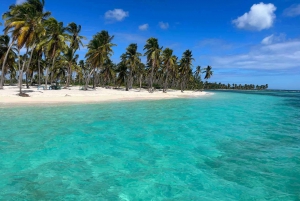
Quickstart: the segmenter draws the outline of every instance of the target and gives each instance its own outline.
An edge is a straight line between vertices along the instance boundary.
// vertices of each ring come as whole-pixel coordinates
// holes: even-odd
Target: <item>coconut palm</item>
[[[44,46],[45,52],[46,57],[47,57],[52,60],[52,65],[51,69],[54,69],[55,61],[56,57],[62,52],[68,51],[67,50],[67,46],[66,42],[70,41],[70,37],[71,36],[66,33],[66,29],[63,25],[63,22],[59,22],[54,18],[52,17],[45,21],[46,31],[46,36],[42,42],[38,45],[43,46]],[[46,69],[45,88],[46,90],[47,88],[48,76],[49,64]],[[52,79],[52,75],[50,78]]]
[[[103,69],[103,65],[109,58],[113,53],[112,47],[117,45],[112,43],[114,36],[110,36],[108,32],[106,31],[102,31],[99,33],[97,33],[89,43],[88,46],[88,51],[85,57],[86,57],[87,61],[90,62],[93,67],[94,79],[93,89],[94,87],[95,89],[95,73],[97,68]],[[92,73],[90,73],[89,77],[90,77]],[[84,88],[87,89],[87,86]]]
[[[165,73],[165,78],[163,92],[166,93],[167,91],[168,81],[170,72],[175,69],[173,68],[175,67],[177,58],[173,55],[173,50],[167,48],[163,51],[162,56],[162,60]]]
[[[136,69],[141,61],[139,57],[143,55],[141,53],[137,52],[137,44],[131,44],[127,47],[126,51],[125,56],[126,54],[126,63],[128,64],[129,70],[129,79],[127,83],[129,86],[126,88],[132,88],[133,78],[133,74],[136,70]]]
[[[211,66],[207,66],[207,68],[205,68],[203,73],[205,73],[205,75],[204,79],[208,80],[209,79],[211,78],[213,74],[212,67]]]
[[[69,85],[71,78],[71,74],[72,70],[74,70],[78,67],[77,65],[77,61],[79,57],[79,55],[77,54],[75,55],[72,47],[67,47],[67,49],[65,53],[61,56],[62,61],[65,65],[64,66],[66,67],[68,75],[67,74],[66,86],[64,87],[69,87]]]
[[[205,75],[204,79],[207,80],[211,78],[213,74],[212,67],[211,66],[207,66],[207,68],[205,68],[203,72]],[[206,81],[203,87],[204,90],[206,83],[207,85],[207,81]],[[234,84],[234,85],[236,89],[236,84]]]
[[[192,52],[190,50],[186,50],[183,54],[182,58],[180,62],[180,70],[179,68],[180,76],[181,87],[181,91],[182,93],[185,87],[189,77],[192,73],[192,68],[191,70],[192,65],[192,61],[195,59],[192,56]]]
[[[103,86],[106,85],[110,84],[113,80],[115,76],[115,66],[111,60],[109,59],[104,63],[103,68],[101,72],[101,74],[103,78]]]
[[[149,38],[147,41],[145,47],[144,45],[144,50],[146,50],[146,53],[143,55],[147,56],[147,61],[151,66],[150,83],[150,85],[149,92],[153,92],[153,85],[154,69],[159,66],[160,62],[160,54],[162,50],[162,47],[159,47],[158,40],[155,38]]]
[[[79,35],[81,31],[81,25],[77,25],[77,24],[73,22],[67,25],[69,26],[66,27],[66,31],[71,35],[71,39],[70,46],[74,51],[75,53],[79,48],[80,50],[80,46],[84,47],[82,40],[87,39],[83,36],[81,36]]]
[[[45,3],[44,0],[29,0],[24,3],[19,5],[14,5],[9,8],[11,9],[2,16],[5,21],[5,30],[4,28],[5,33],[11,32],[12,36],[12,45],[16,41],[19,52],[21,48],[25,46],[26,50],[26,55],[29,51],[29,49],[33,50],[36,45],[36,40],[45,34],[45,30],[43,26],[43,22],[46,18],[50,16],[51,12],[43,12],[44,7]],[[28,64],[27,67],[28,68],[30,64],[33,52],[32,50],[29,58],[29,62],[25,61],[23,63],[23,67],[19,66],[19,71],[20,77],[19,75],[20,95],[22,88],[22,81],[23,73],[26,63]],[[3,65],[5,65],[6,59],[4,59]]]
[[[196,87],[196,88],[200,89],[199,88],[201,84],[201,75],[202,71],[201,70],[201,66],[197,66],[195,72],[194,71],[194,76]]]
[[[128,66],[126,60],[126,54],[122,54],[121,57],[121,61],[117,66],[116,70],[117,74],[117,79],[116,81],[119,87],[123,84],[125,85],[126,89],[127,92],[128,90],[128,83],[127,85],[128,77]]]
[[[14,45],[10,46],[10,37],[7,35],[1,35],[0,38],[0,64],[2,64],[0,84],[0,89],[3,89],[4,81],[5,70],[8,70],[8,67],[12,65],[12,62],[15,63],[14,61],[16,57],[16,52],[15,54],[16,49]]]

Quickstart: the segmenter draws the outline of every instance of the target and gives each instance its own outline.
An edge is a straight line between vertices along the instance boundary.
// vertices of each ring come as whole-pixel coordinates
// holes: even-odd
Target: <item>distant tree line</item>
[[[268,89],[268,84],[263,85],[245,84],[244,85],[240,84],[225,84],[214,82],[216,83],[211,83],[205,82],[205,89],[220,89],[237,90],[264,90]]]

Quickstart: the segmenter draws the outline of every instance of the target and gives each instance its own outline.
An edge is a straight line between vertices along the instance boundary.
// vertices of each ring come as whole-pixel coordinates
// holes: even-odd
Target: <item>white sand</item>
[[[23,88],[23,92],[27,93],[31,97],[21,97],[17,95],[19,91],[18,87],[6,86],[4,90],[0,90],[0,103],[5,105],[10,104],[14,105],[25,104],[32,104],[55,103],[92,103],[110,101],[137,100],[152,100],[165,99],[180,98],[197,97],[212,94],[207,92],[184,91],[182,94],[180,90],[168,90],[167,94],[157,90],[150,94],[147,90],[143,89],[140,92],[139,89],[131,89],[130,91],[126,91],[123,89],[107,89],[99,87],[96,90],[90,89],[87,91],[80,90],[80,87],[70,87],[69,89],[53,90],[44,90],[42,89],[38,90],[37,87],[30,87],[30,89]]]

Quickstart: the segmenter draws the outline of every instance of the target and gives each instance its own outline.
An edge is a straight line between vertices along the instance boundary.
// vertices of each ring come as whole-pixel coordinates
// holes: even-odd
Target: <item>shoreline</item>
[[[10,106],[33,105],[42,105],[46,104],[55,105],[67,104],[96,103],[112,102],[125,101],[155,100],[173,99],[180,98],[192,98],[201,97],[214,94],[210,92],[190,91],[186,91],[185,90],[183,94],[180,90],[174,90],[170,89],[167,93],[162,93],[164,92],[158,90],[151,93],[144,89],[140,91],[137,89],[132,89],[129,91],[125,91],[125,89],[107,89],[99,87],[95,90],[84,91],[75,86],[67,89],[55,90],[38,90],[35,86],[28,89],[23,89],[23,92],[27,93],[31,97],[22,97],[18,96],[18,87],[9,86],[4,88],[4,90],[0,90],[0,106]]]

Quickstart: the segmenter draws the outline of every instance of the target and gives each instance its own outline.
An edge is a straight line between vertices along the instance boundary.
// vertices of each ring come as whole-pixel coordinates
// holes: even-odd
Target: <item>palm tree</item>
[[[211,78],[213,74],[212,67],[211,66],[207,66],[207,68],[205,68],[203,73],[205,73],[205,75],[204,79],[208,80],[209,79]],[[203,89],[205,86],[204,84]],[[235,87],[236,89],[236,84]]]
[[[128,66],[126,62],[126,54],[122,54],[121,57],[121,61],[117,66],[117,67],[116,71],[118,76],[117,75],[117,79],[116,81],[119,87],[122,85],[120,84],[124,84],[126,88],[126,91],[128,91],[128,83],[127,85],[128,77]]]
[[[130,44],[127,48],[125,53],[127,61],[125,62],[128,64],[130,72],[129,75],[129,79],[127,83],[128,85],[127,89],[130,88],[132,88],[133,78],[133,72],[137,70],[136,69],[140,62],[141,62],[140,57],[142,54],[138,52],[137,51],[137,44]]]
[[[81,36],[79,35],[81,31],[81,25],[77,25],[77,24],[73,22],[67,25],[66,30],[71,36],[70,49],[71,47],[73,51],[73,55],[79,48],[80,50],[80,46],[84,46],[82,42],[83,39],[87,39],[83,36]],[[70,67],[68,72],[69,78],[67,80],[71,81],[72,70]],[[69,86],[69,82],[67,82],[67,87]]]
[[[153,83],[154,69],[159,66],[160,62],[160,54],[162,50],[162,46],[160,49],[158,42],[159,41],[155,38],[149,38],[147,41],[145,47],[144,45],[144,50],[146,50],[146,53],[143,55],[147,56],[147,62],[152,65],[151,66],[150,84],[149,92],[153,92]]]
[[[140,90],[138,91],[141,91],[142,85],[142,79],[145,74],[145,65],[143,63],[139,63],[139,64],[136,71],[137,71],[137,75],[139,79],[139,84]]]
[[[66,42],[70,40],[70,36],[66,33],[66,29],[63,25],[63,22],[59,22],[54,18],[50,17],[45,23],[47,33],[45,39],[39,44],[45,47],[45,54],[48,58],[52,59],[52,67],[50,68],[54,69],[55,61],[56,57],[58,56],[60,52],[64,52],[67,50],[67,46]],[[47,66],[46,70],[45,89],[47,89],[48,76],[48,72],[49,66]],[[52,80],[52,75],[51,78]]]
[[[5,67],[11,66],[11,62],[15,60],[16,56],[16,52],[15,54],[16,48],[12,45],[11,47],[10,44],[10,37],[7,35],[1,35],[0,38],[0,64],[2,64],[0,84],[0,89],[3,89],[4,81]]]
[[[201,75],[202,71],[201,70],[201,66],[197,66],[195,71],[194,74],[195,82],[197,83],[195,83],[198,89],[199,90],[201,83]]]
[[[75,53],[71,47],[67,47],[67,48],[66,52],[62,55],[62,60],[64,63],[66,67],[68,73],[66,82],[66,86],[64,87],[69,87],[69,85],[71,78],[71,73],[73,69],[74,71],[77,67],[77,61],[79,57],[79,55],[74,55],[74,53]]]
[[[9,30],[12,34],[13,40],[17,42],[18,53],[22,47],[26,46],[26,54],[28,53],[30,48],[32,50],[29,59],[29,63],[25,60],[23,63],[22,69],[19,65],[19,75],[20,95],[22,92],[22,83],[23,71],[27,62],[27,69],[29,67],[34,49],[36,45],[36,41],[43,35],[45,34],[45,30],[43,26],[43,21],[50,16],[51,12],[43,12],[44,7],[45,3],[44,0],[30,0],[20,5],[15,5],[10,7],[10,11],[9,11],[2,16],[5,21],[5,28],[4,30],[6,34]]]
[[[106,31],[102,31],[99,33],[97,33],[89,43],[88,46],[88,51],[85,57],[86,57],[87,61],[91,63],[93,65],[94,79],[94,84],[93,88],[95,88],[95,76],[96,68],[100,67],[100,69],[102,69],[104,64],[109,58],[113,53],[112,47],[117,45],[112,43],[114,36],[110,36],[108,32]],[[87,90],[87,86],[86,85],[85,90]],[[91,76],[91,72],[89,76],[90,77]]]
[[[107,59],[103,66],[103,71],[102,69],[101,74],[103,78],[103,86],[110,84],[113,79],[114,79],[115,75],[115,70],[114,66],[115,66],[109,58],[108,61]]]
[[[169,72],[173,70],[176,64],[176,60],[177,60],[176,56],[173,55],[173,50],[167,48],[163,51],[162,56],[162,60],[165,72],[165,79],[163,91],[165,93],[167,92],[168,80]]]
[[[180,70],[179,68],[180,75],[181,87],[181,91],[182,93],[186,85],[186,83],[189,77],[192,73],[192,68],[191,70],[192,64],[192,60],[193,62],[194,58],[192,58],[192,52],[190,50],[186,50],[183,54],[182,58],[180,62]]]

